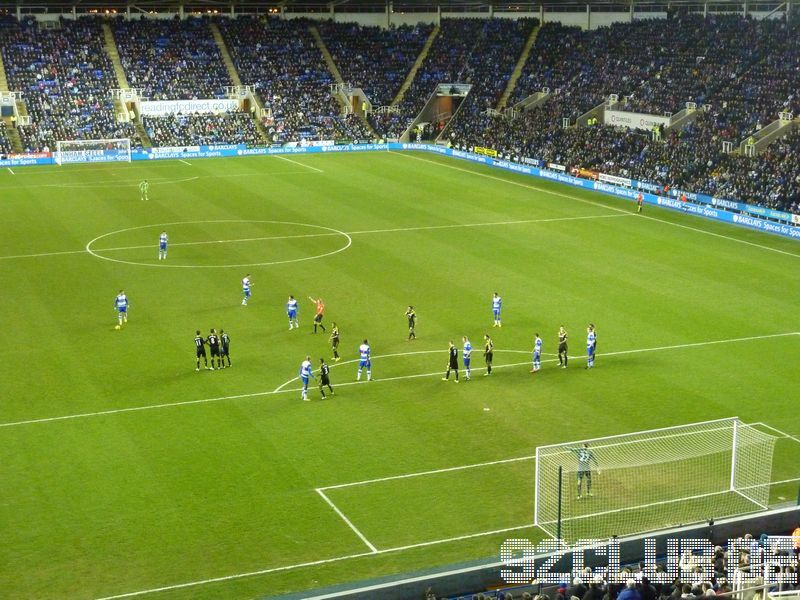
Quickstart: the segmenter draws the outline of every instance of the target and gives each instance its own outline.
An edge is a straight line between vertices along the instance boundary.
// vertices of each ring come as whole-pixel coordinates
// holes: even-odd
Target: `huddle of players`
[[[202,358],[206,370],[215,370],[214,363],[215,357],[217,361],[216,369],[231,368],[230,351],[230,336],[221,328],[218,336],[214,328],[212,328],[208,336],[204,338],[198,329],[194,340],[196,348],[196,371],[200,371],[200,362]],[[206,350],[206,344],[208,346],[211,357],[211,365],[209,366]]]

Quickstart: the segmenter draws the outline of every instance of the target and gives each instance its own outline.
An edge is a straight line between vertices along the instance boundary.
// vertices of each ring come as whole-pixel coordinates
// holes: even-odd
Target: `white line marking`
[[[266,391],[219,397],[122,408],[86,413],[81,413],[11,422],[0,423],[0,428],[31,424],[69,420],[156,409],[208,403],[265,396],[293,392],[299,392],[301,388]],[[597,356],[604,357],[637,353],[697,347],[720,344],[767,339],[790,336],[800,336],[800,332],[781,333],[693,343],[611,352],[602,352]],[[338,383],[337,387],[357,385],[368,385],[383,382],[403,380],[437,375],[441,376],[443,369],[430,373],[408,375],[377,379],[370,382],[362,381],[355,381]],[[518,363],[494,365],[492,369],[499,369],[525,365],[530,365],[530,360]],[[575,357],[571,360],[585,360],[585,357]],[[485,368],[476,368],[471,371],[481,371]],[[541,362],[555,362],[554,359]],[[496,348],[494,352],[503,352]],[[435,352],[446,352],[441,349]]]
[[[534,185],[526,184],[513,180],[495,176],[480,172],[408,154],[389,150],[389,153],[404,157],[429,163],[494,180],[556,196],[575,200],[584,203],[602,207],[615,211],[629,213],[627,210],[594,202],[577,196],[554,191]],[[746,245],[800,259],[800,254],[790,252],[725,235],[642,214],[640,216],[649,220],[678,227],[707,235],[732,241]]]
[[[327,257],[347,250],[352,244],[352,238],[346,233],[333,228],[314,224],[263,220],[209,220],[205,221],[197,221],[170,223],[157,225],[148,225],[132,227],[103,234],[86,243],[85,251],[97,258],[112,262],[137,266],[154,267],[195,268],[222,268],[241,267],[262,266],[302,262]],[[257,263],[209,265],[177,264],[164,264],[133,261],[112,258],[97,253],[92,247],[98,240],[121,233],[155,227],[163,227],[181,224],[236,223],[263,223],[307,227],[325,231],[330,234],[344,237],[346,241],[343,246],[329,252],[299,258]],[[224,241],[213,241],[209,243],[223,243]]]
[[[186,165],[191,166],[193,166],[189,162],[183,159],[179,159],[179,163],[180,162]]]
[[[304,164],[295,160],[288,158],[284,156],[276,154],[271,156],[273,156],[282,160],[298,165],[319,173],[323,173],[322,170],[312,166]]]
[[[555,222],[630,216],[634,214],[602,215],[538,219],[515,220],[509,221],[476,223],[424,226],[386,229],[364,230],[349,232],[335,232],[316,234],[296,237],[319,237],[339,235],[360,235],[380,233],[410,232],[415,231],[443,229],[482,227],[506,225],[545,223]],[[0,256],[0,260],[6,260],[74,254],[87,254],[86,248],[79,250],[4,256]],[[153,247],[153,243],[148,245],[115,248],[97,249],[96,252],[148,248]],[[239,241],[241,240],[211,240],[209,241],[185,243],[181,245],[204,244],[212,244]],[[179,222],[173,223],[146,225],[137,228],[141,229],[151,227],[155,228],[183,224]],[[253,221],[215,221],[213,222],[251,222]],[[102,238],[118,232],[112,232],[94,240]],[[242,241],[253,241],[259,238],[254,238]],[[181,244],[171,243],[172,247]],[[262,238],[266,239],[281,239],[279,238]],[[123,230],[128,231],[135,228]]]
[[[342,519],[350,528],[364,543],[368,547],[372,553],[378,553],[378,550],[364,535],[344,514],[330,499],[324,492],[322,489],[314,489],[323,499]]]
[[[501,464],[527,461],[535,459],[535,455],[491,461],[438,469],[371,479],[341,484],[320,487],[317,489],[324,491],[359,486],[381,482],[425,476],[435,474],[465,470]]]
[[[231,239],[197,241],[191,242],[178,242],[170,243],[170,247],[183,246],[191,246],[215,244],[243,243],[247,242],[280,240],[304,238],[324,237],[341,236],[341,233],[327,232],[326,233],[306,234],[289,235]],[[93,248],[94,252],[105,252],[152,248],[153,244],[140,245],[121,247],[99,248]]]
[[[359,558],[400,552],[416,548],[425,547],[492,535],[537,527],[533,524],[524,524],[526,525],[515,526],[459,536],[378,550],[374,552],[365,552],[296,564],[225,576],[203,580],[171,585],[99,598],[96,600],[114,600],[180,589],[269,574],[284,571],[310,567],[344,561]]]
[[[9,167],[8,166],[8,171],[13,175],[15,175],[14,171]]]
[[[766,428],[770,429],[780,434],[783,438],[787,438],[792,440],[800,444],[800,438],[799,438],[774,427],[763,422],[760,422],[756,425],[761,425]]]

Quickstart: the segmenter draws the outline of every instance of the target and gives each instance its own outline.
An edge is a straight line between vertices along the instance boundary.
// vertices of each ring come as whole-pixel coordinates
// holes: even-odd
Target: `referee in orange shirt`
[[[321,298],[315,299],[309,295],[309,299],[315,304],[316,309],[316,313],[313,320],[313,333],[317,333],[318,325],[324,333],[326,329],[322,323],[324,310],[325,306]]]

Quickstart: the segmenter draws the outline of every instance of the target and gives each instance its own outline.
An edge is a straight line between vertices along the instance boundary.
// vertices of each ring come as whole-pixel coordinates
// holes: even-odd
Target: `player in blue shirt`
[[[367,377],[367,381],[371,381],[371,350],[369,345],[367,339],[364,339],[362,344],[359,347],[359,363],[357,377],[357,381],[361,380],[362,369],[366,369]]]
[[[492,298],[492,309],[494,321],[493,327],[502,327],[501,319],[501,315],[502,301],[501,297],[495,292]]]
[[[289,321],[289,330],[292,330],[294,326],[299,330],[299,323],[297,317],[298,307],[298,303],[294,296],[290,295],[286,305],[286,308]]]
[[[543,342],[538,333],[536,333],[533,354],[533,362],[532,366],[531,373],[534,373],[540,370],[540,360]]]
[[[242,280],[243,299],[241,304],[246,306],[251,295],[251,287],[250,274],[246,274],[246,275]]]
[[[118,325],[114,328],[120,329],[123,323],[127,323],[127,311],[129,306],[129,302],[126,295],[123,290],[120,290],[114,301],[114,306],[118,315]]]
[[[166,260],[167,256],[167,248],[168,236],[166,231],[162,231],[159,237],[159,247],[158,260]]]
[[[470,376],[471,370],[470,371],[471,358],[472,346],[470,340],[464,335],[462,339],[463,343],[463,350],[462,354],[463,360],[466,376],[466,380],[470,380]]]
[[[587,369],[593,368],[594,364],[595,345],[596,337],[593,324],[590,324],[587,329]]]
[[[315,376],[314,376],[312,364],[310,360],[310,356],[307,356],[301,364],[300,369],[299,376],[303,386],[301,397],[302,400],[306,401],[308,400],[307,391],[309,381],[309,377],[316,380]]]

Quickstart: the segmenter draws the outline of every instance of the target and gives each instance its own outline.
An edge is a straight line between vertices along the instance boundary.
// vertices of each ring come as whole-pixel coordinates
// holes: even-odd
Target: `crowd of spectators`
[[[800,214],[800,129],[797,129],[779,141],[772,144],[761,154],[755,157],[727,155],[723,164],[713,172],[710,181],[714,189],[706,191],[722,197],[735,199],[752,204],[756,204]]]
[[[272,142],[294,142],[306,140],[351,139],[363,138],[363,123],[354,119],[342,117],[342,108],[331,93],[332,76],[328,70],[321,52],[308,29],[312,22],[301,19],[239,17],[220,21],[219,26],[243,84],[254,86],[271,116],[267,123]]]
[[[136,133],[131,123],[118,123],[110,90],[117,86],[111,63],[105,51],[101,26],[97,19],[58,20],[56,28],[42,28],[35,19],[27,18],[19,22],[14,19],[3,19],[0,23],[0,48],[10,89],[22,92],[32,124],[17,127],[26,152],[53,151],[58,140],[113,138],[136,138]]]
[[[375,26],[365,26],[354,23],[337,23],[330,20],[318,25],[319,31],[344,81],[356,87],[362,88],[374,107],[389,105],[395,97],[433,28],[430,24],[394,26],[386,29]]]
[[[220,144],[243,144],[252,147],[264,144],[250,113],[232,112],[217,115],[207,114],[179,114],[155,117],[147,116],[143,117],[143,124],[148,135],[155,146],[215,145]]]
[[[225,87],[233,85],[213,36],[207,19],[199,18],[165,20],[147,19],[143,16],[139,19],[126,20],[120,17],[112,22],[113,31],[119,53],[122,66],[131,87],[144,89],[143,96],[151,100],[175,100],[225,98]]]
[[[0,121],[0,154],[7,154],[12,152],[12,145],[10,140],[9,140],[6,128],[6,125],[4,121]]]

